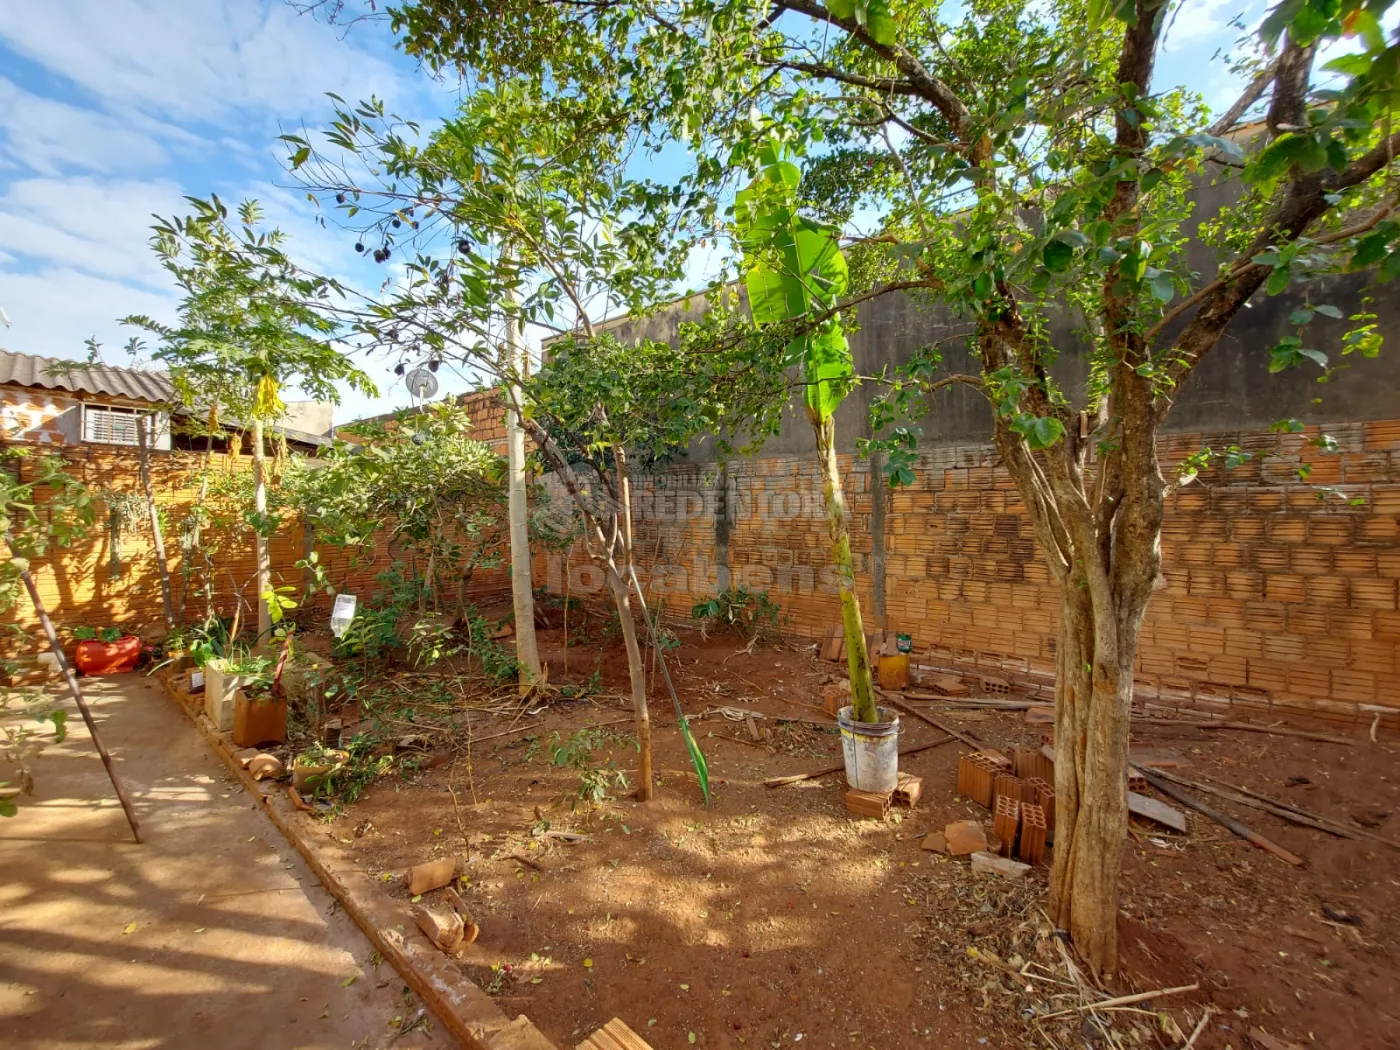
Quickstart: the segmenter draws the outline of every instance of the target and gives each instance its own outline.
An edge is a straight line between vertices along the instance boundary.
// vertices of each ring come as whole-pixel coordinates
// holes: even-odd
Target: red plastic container
[[[105,675],[129,672],[134,669],[142,650],[142,640],[136,636],[125,636],[112,643],[91,640],[78,642],[74,654],[74,666],[85,675]]]

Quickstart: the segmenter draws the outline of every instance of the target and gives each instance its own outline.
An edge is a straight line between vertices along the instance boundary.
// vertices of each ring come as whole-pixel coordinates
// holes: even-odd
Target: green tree
[[[293,384],[315,399],[338,403],[344,388],[375,394],[373,382],[332,342],[340,327],[329,308],[335,288],[332,282],[308,274],[295,267],[284,250],[285,236],[280,230],[262,230],[262,213],[255,200],[241,204],[235,225],[222,201],[213,196],[207,201],[189,197],[192,215],[157,222],[151,247],[183,293],[177,324],[167,325],[137,314],[123,320],[155,336],[159,342],[151,357],[165,365],[183,403],[207,409],[212,426],[223,412],[233,415],[241,425],[251,425],[254,488],[253,506],[245,518],[254,533],[259,644],[270,638],[272,582],[268,542],[278,523],[268,512],[265,430],[286,411],[280,393]]]
[[[1178,8],[1163,1],[977,0],[953,10],[927,0],[505,0],[485,20],[452,0],[415,0],[390,12],[405,48],[435,68],[527,78],[627,126],[648,145],[684,141],[696,159],[683,188],[716,202],[776,131],[808,159],[807,202],[842,222],[862,203],[879,207],[883,226],[851,249],[861,281],[845,299],[808,316],[813,329],[862,300],[908,290],[946,303],[967,320],[972,369],[951,372],[932,347],[892,379],[888,468],[895,482],[912,481],[917,431],[901,416],[938,391],[958,384],[981,392],[992,406],[992,440],[1018,488],[1061,594],[1057,656],[1057,841],[1050,912],[1098,974],[1116,969],[1118,880],[1127,818],[1125,785],[1134,657],[1160,559],[1159,536],[1168,481],[1157,458],[1156,437],[1191,375],[1253,295],[1296,291],[1312,297],[1293,316],[1299,330],[1268,350],[1270,368],[1336,367],[1334,357],[1310,344],[1308,323],[1340,313],[1316,291],[1319,276],[1369,268],[1383,281],[1400,272],[1400,223],[1391,217],[1400,134],[1393,130],[1398,44],[1380,28],[1392,0],[1281,0],[1232,62],[1249,80],[1240,99],[1212,121],[1181,87],[1154,82],[1156,54]],[[1194,274],[1184,259],[1193,184],[1228,181],[1234,197],[1204,224],[1220,260],[1213,273]],[[1057,344],[1049,320],[1076,316],[1091,366],[1082,392],[1056,380]],[[1365,298],[1341,342],[1340,354],[1373,355],[1381,342]],[[1321,48],[1345,40],[1344,54],[1315,70]]]
[[[360,238],[355,247],[382,264],[396,253],[404,256],[404,277],[381,294],[346,302],[343,313],[364,339],[406,359],[453,360],[500,384],[508,406],[552,468],[561,472],[584,518],[589,551],[604,568],[628,645],[629,673],[641,747],[639,798],[651,797],[651,750],[645,674],[633,621],[628,446],[632,416],[648,402],[623,403],[605,383],[570,392],[571,405],[546,403],[560,388],[531,377],[518,341],[530,329],[587,345],[596,337],[594,318],[615,309],[636,310],[654,302],[679,276],[690,234],[675,225],[679,194],[625,174],[634,143],[616,132],[584,101],[545,98],[525,84],[511,83],[472,91],[457,114],[428,133],[388,113],[376,100],[338,107],[323,140],[335,151],[322,150],[316,137],[288,136],[291,171]],[[604,426],[594,441],[607,447],[603,473],[578,485],[562,434],[550,431],[551,420],[574,420],[577,412],[625,427],[617,433]]]
[[[392,422],[356,426],[357,443],[339,442],[316,462],[295,459],[282,480],[282,501],[303,515],[306,527],[314,530],[318,543],[350,549],[377,543],[380,536],[391,551],[408,554],[422,574],[415,582],[421,611],[430,599],[435,610],[441,609],[444,583],[454,586],[453,606],[459,619],[465,615],[465,593],[475,569],[499,565],[500,524],[506,510],[505,463],[486,445],[471,438],[471,420],[462,408],[443,403]]]

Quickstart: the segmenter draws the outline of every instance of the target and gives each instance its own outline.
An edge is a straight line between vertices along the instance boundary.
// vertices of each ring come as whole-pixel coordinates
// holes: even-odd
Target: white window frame
[[[82,418],[82,441],[86,444],[97,444],[124,447],[138,447],[138,437],[136,428],[130,421],[146,427],[147,447],[155,449],[161,446],[160,437],[169,429],[165,413],[153,413],[137,407],[84,402]],[[114,420],[122,420],[120,427],[114,425]]]

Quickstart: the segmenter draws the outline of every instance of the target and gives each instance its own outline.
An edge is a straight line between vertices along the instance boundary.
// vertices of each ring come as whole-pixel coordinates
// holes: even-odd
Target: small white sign
[[[204,672],[201,670],[191,671],[190,684],[191,691],[197,691],[204,688]]]
[[[336,596],[330,619],[330,626],[332,634],[338,638],[343,636],[356,612],[357,600],[356,596],[348,594],[340,594]]]

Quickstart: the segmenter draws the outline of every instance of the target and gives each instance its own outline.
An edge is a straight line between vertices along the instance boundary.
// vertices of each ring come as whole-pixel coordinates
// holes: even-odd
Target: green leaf
[[[679,723],[683,736],[700,784],[705,803],[708,807],[710,801],[710,795],[707,762],[692,733],[686,719],[681,717]]]
[[[1059,441],[1063,434],[1063,425],[1059,420],[1048,417],[1035,417],[1024,427],[1024,433],[1028,445],[1033,449],[1041,450],[1049,448]]]
[[[1388,249],[1388,239],[1383,232],[1378,231],[1370,234],[1359,241],[1347,268],[1353,270],[1359,270],[1373,265],[1386,257]]]
[[[1175,297],[1175,288],[1171,273],[1163,271],[1156,274],[1150,281],[1150,289],[1154,297],[1164,304],[1169,302]]]
[[[1291,276],[1290,271],[1285,265],[1275,269],[1267,281],[1265,286],[1267,294],[1271,296],[1277,295],[1286,290],[1290,282]]]
[[[1312,307],[1313,312],[1334,319],[1342,319],[1343,313],[1338,307],[1328,304],[1317,304]]]
[[[1380,268],[1379,281],[1388,281],[1400,275],[1400,248],[1391,251]]]
[[[866,9],[866,29],[871,38],[878,44],[885,47],[893,46],[897,38],[897,24],[889,8],[887,0],[869,0]]]
[[[974,297],[979,300],[985,300],[992,294],[993,288],[993,279],[990,273],[983,271],[977,275],[973,282],[972,288]]]
[[[1043,258],[1045,267],[1052,272],[1063,272],[1069,268],[1073,260],[1074,250],[1071,246],[1059,240],[1052,240],[1044,247]]]

